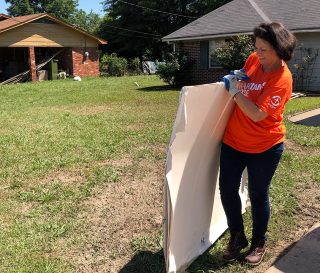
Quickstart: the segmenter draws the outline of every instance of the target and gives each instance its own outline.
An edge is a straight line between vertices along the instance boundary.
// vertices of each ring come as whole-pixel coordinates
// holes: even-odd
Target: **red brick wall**
[[[28,48],[29,60],[30,69],[31,79],[32,81],[36,81],[37,80],[36,67],[35,55],[35,51],[34,47],[30,47]]]
[[[189,59],[194,61],[193,66],[185,72],[185,80],[183,85],[193,85],[209,83],[220,81],[225,74],[227,74],[227,70],[220,68],[209,68],[205,69],[200,67],[200,42],[189,41],[191,42],[180,42],[176,43],[176,52],[186,52]]]
[[[89,52],[89,57],[85,58],[84,55],[84,48],[72,48],[72,58],[73,62],[72,71],[71,73],[75,76],[99,76],[99,55],[98,48],[86,48],[86,51]]]

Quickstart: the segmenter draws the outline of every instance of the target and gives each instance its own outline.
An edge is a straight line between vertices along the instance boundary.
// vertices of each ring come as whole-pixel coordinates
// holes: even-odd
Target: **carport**
[[[29,65],[28,63],[29,61],[28,48],[0,48],[0,82],[1,82],[20,73],[29,69]]]
[[[57,65],[57,72],[64,72],[68,75],[75,76],[99,76],[99,53],[98,48],[99,44],[106,44],[107,42],[83,30],[45,13],[14,17],[10,17],[0,14],[0,82],[14,82],[30,80],[34,81],[39,80],[40,70],[48,72],[51,64],[54,61]]]

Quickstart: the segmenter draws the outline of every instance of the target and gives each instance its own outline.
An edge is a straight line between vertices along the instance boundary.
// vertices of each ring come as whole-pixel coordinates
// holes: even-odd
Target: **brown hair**
[[[258,27],[254,28],[254,38],[260,38],[270,43],[276,52],[279,58],[285,61],[289,61],[293,56],[296,45],[296,37],[282,24],[278,22],[274,22],[270,23],[261,23]]]

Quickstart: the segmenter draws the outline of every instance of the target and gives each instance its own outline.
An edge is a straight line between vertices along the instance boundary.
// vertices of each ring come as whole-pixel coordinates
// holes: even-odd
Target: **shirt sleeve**
[[[277,77],[267,82],[262,93],[256,101],[256,105],[263,111],[274,118],[276,118],[284,112],[284,105],[289,99],[291,95],[292,91],[292,81],[291,77],[282,75],[281,77]]]
[[[256,60],[256,55],[255,53],[251,53],[247,59],[243,68],[247,69],[248,71],[249,67],[251,67]]]

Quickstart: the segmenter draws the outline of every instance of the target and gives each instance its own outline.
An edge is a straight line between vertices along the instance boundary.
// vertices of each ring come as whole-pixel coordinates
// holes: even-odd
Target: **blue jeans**
[[[284,147],[283,143],[277,144],[264,152],[255,154],[251,153],[246,153],[238,151],[223,143],[221,148],[220,163],[220,171],[219,184],[222,204],[227,217],[228,225],[231,232],[244,231],[243,220],[241,210],[241,202],[239,194],[240,183],[243,171],[247,166],[248,176],[248,190],[251,203],[252,220],[253,224],[252,233],[252,238],[262,239],[266,240],[266,234],[270,216],[269,191],[270,184],[281,157]]]

